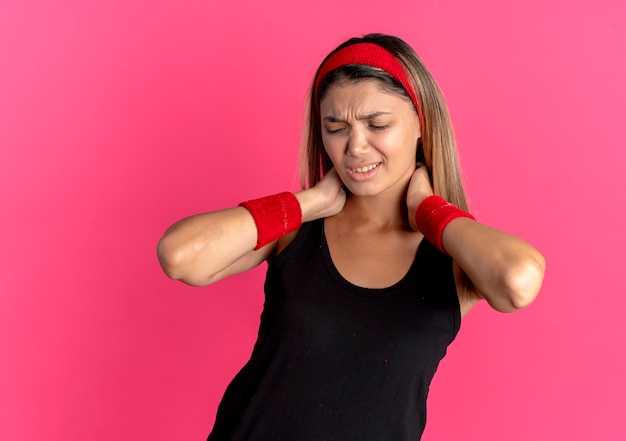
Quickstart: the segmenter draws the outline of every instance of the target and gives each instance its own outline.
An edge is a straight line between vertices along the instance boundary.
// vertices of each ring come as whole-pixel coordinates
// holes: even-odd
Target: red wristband
[[[302,222],[302,211],[298,200],[294,194],[289,192],[284,192],[278,194],[244,202],[238,205],[247,209],[251,214],[255,222],[258,231],[256,250],[299,228]]]
[[[444,229],[450,221],[459,217],[465,217],[475,219],[472,215],[464,211],[449,203],[439,196],[433,195],[423,200],[416,210],[415,218],[418,229],[423,234],[426,239],[439,249],[442,253],[446,254],[442,241]]]

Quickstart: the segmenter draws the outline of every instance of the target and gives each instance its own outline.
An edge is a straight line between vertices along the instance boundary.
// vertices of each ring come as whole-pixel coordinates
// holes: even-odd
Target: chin
[[[346,189],[348,190],[349,194],[356,196],[362,197],[375,196],[381,193],[382,189],[377,186],[373,185],[359,183],[357,184],[352,183],[351,185],[345,184]]]

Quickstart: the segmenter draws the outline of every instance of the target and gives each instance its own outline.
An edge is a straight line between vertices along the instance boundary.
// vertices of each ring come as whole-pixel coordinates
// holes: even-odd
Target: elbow
[[[198,287],[205,286],[210,284],[218,279],[213,276],[209,276],[205,274],[198,274],[190,263],[191,258],[188,249],[180,246],[168,238],[167,233],[159,242],[157,246],[157,254],[158,260],[163,271],[170,279],[179,281],[188,285]]]
[[[171,279],[178,280],[182,277],[181,270],[181,263],[183,259],[182,254],[176,247],[169,243],[167,236],[164,236],[159,242],[157,246],[157,256],[161,267],[164,273]]]
[[[541,255],[536,259],[529,259],[512,266],[507,272],[503,278],[504,289],[510,304],[510,308],[507,308],[510,312],[517,311],[525,308],[531,304],[535,299],[539,292],[543,281],[545,270],[545,261]]]

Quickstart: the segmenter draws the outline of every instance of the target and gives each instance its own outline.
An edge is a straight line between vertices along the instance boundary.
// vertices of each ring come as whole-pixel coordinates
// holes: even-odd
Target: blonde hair
[[[377,44],[393,54],[402,64],[414,86],[423,114],[424,123],[421,129],[421,145],[425,163],[430,172],[434,192],[463,210],[467,210],[468,206],[461,175],[454,131],[443,95],[439,87],[413,49],[402,40],[396,37],[382,34],[369,34],[361,38],[350,39],[331,52],[320,66],[334,53],[346,46],[364,42]],[[380,81],[383,88],[408,98],[407,92],[397,80],[379,69],[363,66],[348,65],[331,72],[323,79],[318,91],[318,96],[313,96],[316,92],[312,85],[308,99],[306,120],[301,145],[300,165],[301,183],[302,188],[310,188],[320,181],[325,173],[333,166],[323,146],[321,132],[321,118],[318,104],[330,85],[337,81],[357,81],[367,78],[374,78]],[[312,84],[316,84],[319,67]]]

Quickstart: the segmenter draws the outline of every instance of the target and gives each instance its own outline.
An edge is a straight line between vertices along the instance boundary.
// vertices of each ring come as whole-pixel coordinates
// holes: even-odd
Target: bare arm
[[[271,256],[276,246],[275,241],[256,251],[253,250],[257,241],[257,228],[251,215],[243,206],[191,216],[175,223],[166,232],[157,245],[157,254],[163,270],[169,277],[191,285],[199,286],[211,284],[225,277],[246,271],[256,266]],[[323,180],[312,189],[302,191],[296,194],[301,206],[304,222],[335,214],[343,208],[345,197],[340,181],[333,170],[327,174]]]
[[[158,258],[165,273],[171,278],[196,286],[208,285],[222,278],[254,267],[267,258],[273,249],[273,243],[257,251],[253,251],[257,238],[255,223],[249,212],[243,206],[219,211],[194,215],[177,222],[168,229],[158,244],[157,250]]]
[[[457,218],[450,222],[443,232],[443,245],[447,253],[453,258],[455,266],[461,270],[470,280],[470,284],[460,283],[464,279],[457,274],[456,280],[462,309],[466,312],[479,298],[483,298],[495,309],[502,312],[511,312],[525,307],[531,303],[539,292],[545,271],[545,260],[537,250],[521,239],[467,218]],[[418,205],[428,196],[433,194],[426,168],[421,167],[416,170],[410,185],[407,203],[410,213],[414,213]],[[414,220],[410,219],[415,229]]]
[[[443,243],[446,250],[471,281],[473,286],[458,287],[470,291],[464,295],[471,297],[472,291],[477,296],[484,299],[495,309],[502,312],[512,312],[526,307],[534,300],[540,289],[545,271],[545,260],[537,250],[521,239],[467,218],[458,218],[449,223],[443,233]]]

